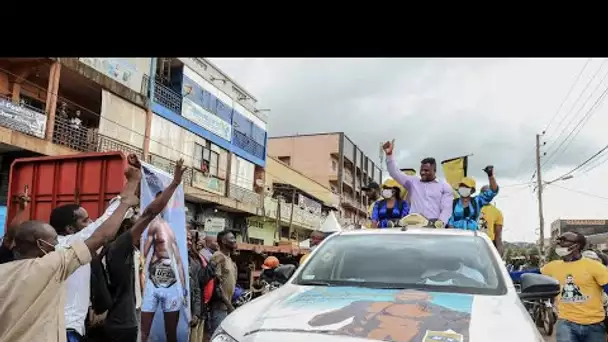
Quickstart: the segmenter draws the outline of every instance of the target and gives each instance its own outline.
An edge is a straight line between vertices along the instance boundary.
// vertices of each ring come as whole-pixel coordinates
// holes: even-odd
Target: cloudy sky
[[[401,167],[418,167],[419,160],[429,155],[441,160],[467,154],[475,154],[470,159],[470,173],[481,183],[486,183],[482,168],[489,163],[494,165],[499,182],[503,187],[496,201],[505,216],[505,239],[533,241],[538,233],[538,209],[535,195],[526,183],[530,181],[534,170],[535,136],[546,128],[543,178],[549,181],[574,168],[607,144],[608,106],[604,106],[602,94],[608,85],[608,63],[603,59],[301,59],[229,59],[211,58],[213,62],[259,99],[258,108],[270,108],[268,129],[271,136],[315,132],[343,131],[370,156],[377,158],[380,141],[396,138],[396,153]],[[547,236],[551,221],[560,218],[602,219],[608,217],[608,177],[600,176],[608,167],[608,153],[574,173],[574,178],[548,185],[545,190],[544,207]]]

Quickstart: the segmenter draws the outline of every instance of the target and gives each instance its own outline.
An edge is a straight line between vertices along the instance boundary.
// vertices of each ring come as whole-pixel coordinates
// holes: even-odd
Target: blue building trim
[[[210,141],[222,148],[227,150],[252,163],[261,167],[265,167],[266,161],[263,159],[256,157],[242,149],[208,131],[176,113],[168,109],[162,105],[152,100],[152,112],[191,132],[204,138],[205,139]],[[266,132],[266,146],[263,147],[266,151],[268,134]]]

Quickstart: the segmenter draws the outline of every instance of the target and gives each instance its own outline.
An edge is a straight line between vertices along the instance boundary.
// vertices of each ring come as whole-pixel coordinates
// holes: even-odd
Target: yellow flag
[[[455,189],[457,188],[460,182],[463,178],[467,176],[468,156],[463,156],[442,161],[441,163],[445,178],[448,183]]]

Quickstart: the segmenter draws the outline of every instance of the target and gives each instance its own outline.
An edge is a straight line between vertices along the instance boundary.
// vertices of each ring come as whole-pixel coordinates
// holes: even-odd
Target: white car
[[[514,341],[521,342],[544,341],[519,298],[551,297],[559,294],[559,284],[553,279],[537,274],[525,275],[522,280],[522,293],[518,294],[497,251],[485,234],[455,229],[394,228],[362,230],[336,233],[326,239],[296,271],[284,286],[245,305],[228,316],[213,335],[212,342],[285,341],[386,341],[413,342]]]

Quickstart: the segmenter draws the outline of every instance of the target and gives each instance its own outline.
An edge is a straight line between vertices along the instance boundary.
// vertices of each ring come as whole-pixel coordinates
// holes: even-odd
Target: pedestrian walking
[[[229,231],[223,231],[217,234],[217,242],[219,250],[214,253],[211,259],[210,263],[216,272],[216,276],[219,281],[218,288],[220,293],[219,298],[210,303],[209,328],[209,333],[211,336],[230,312],[235,311],[231,300],[235,291],[237,276],[237,266],[231,258],[232,253],[236,250],[237,245],[235,236]]]
[[[556,329],[556,342],[606,342],[606,329],[604,323],[606,316],[602,301],[602,294],[608,291],[608,269],[602,264],[596,261],[582,256],[582,252],[586,245],[586,239],[581,233],[567,232],[557,238],[557,246],[554,251],[562,259],[550,262],[540,269],[541,273],[552,277],[560,282],[561,292],[557,298],[558,318]]]
[[[188,257],[189,257],[190,299],[191,303],[190,307],[191,311],[190,334],[190,342],[202,342],[203,338],[204,330],[203,299],[202,292],[204,285],[203,266],[202,257],[199,253],[197,241],[199,240],[198,231],[189,229],[187,233]]]

